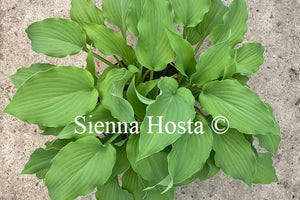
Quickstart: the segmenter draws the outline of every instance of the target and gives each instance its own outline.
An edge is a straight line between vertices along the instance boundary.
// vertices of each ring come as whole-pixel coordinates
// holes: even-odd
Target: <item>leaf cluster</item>
[[[26,30],[34,51],[51,57],[62,58],[83,51],[87,52],[86,65],[84,69],[73,66],[56,66],[45,63],[36,63],[27,68],[21,68],[10,78],[18,90],[4,111],[25,122],[39,125],[43,135],[54,135],[55,139],[46,143],[44,148],[40,148],[33,152],[22,173],[35,175],[44,180],[52,200],[66,200],[89,194],[97,187],[96,198],[100,200],[173,200],[175,186],[186,185],[198,178],[202,181],[213,177],[220,169],[233,178],[240,179],[247,184],[266,184],[278,181],[272,163],[272,156],[276,154],[281,137],[279,126],[275,119],[270,106],[262,101],[257,94],[250,90],[247,84],[249,77],[258,70],[263,61],[264,48],[258,43],[242,43],[247,29],[246,23],[248,16],[245,0],[234,0],[228,8],[219,0],[103,0],[102,10],[90,0],[72,0],[71,19],[51,18],[33,23]],[[74,129],[78,128],[74,121],[75,116],[84,116],[86,120],[81,122],[87,126],[98,121],[107,122],[112,121],[130,123],[135,120],[140,123],[140,134],[99,134],[92,127],[84,134],[74,134]],[[162,122],[199,121],[203,122],[204,134],[181,134],[176,130],[174,134],[157,134],[159,127],[154,127],[154,134],[148,134],[149,116],[163,116]],[[230,129],[223,135],[215,134],[209,125],[216,116],[224,116],[230,121]],[[96,71],[95,58],[109,65],[101,75]],[[202,51],[198,60],[196,56],[203,42],[209,35],[210,47]],[[129,31],[137,38],[135,47],[128,45],[127,38]],[[258,151],[253,141],[257,139],[264,152]],[[109,28],[108,23],[119,28],[121,35]],[[104,56],[112,56],[117,63],[110,63]],[[118,176],[122,174],[122,184],[119,184]]]

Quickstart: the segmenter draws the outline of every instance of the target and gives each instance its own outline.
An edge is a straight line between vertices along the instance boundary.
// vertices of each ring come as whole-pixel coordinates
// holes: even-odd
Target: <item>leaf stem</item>
[[[150,73],[150,81],[153,80],[154,75],[154,71],[151,70]]]
[[[183,39],[186,39],[186,27],[183,27]]]
[[[139,67],[138,79],[138,83],[141,82],[142,82],[145,80],[141,78],[144,78],[142,77],[143,73],[143,66],[141,64],[137,63],[138,69]]]
[[[114,64],[110,62],[101,56],[93,52],[92,51],[92,55],[103,62],[110,66],[114,66]],[[90,50],[85,47],[83,50],[88,53],[89,51]]]
[[[122,63],[118,58],[118,57],[114,55],[115,56],[113,56],[120,66],[121,67],[125,68],[125,67]]]
[[[204,38],[201,38],[201,39],[198,43],[194,51],[195,55],[199,52],[198,51],[200,48],[204,40]]]
[[[149,74],[150,70],[148,70],[144,73],[143,78],[143,82],[144,82],[147,75]]]
[[[104,144],[111,144],[114,140],[120,136],[119,134],[115,134]]]

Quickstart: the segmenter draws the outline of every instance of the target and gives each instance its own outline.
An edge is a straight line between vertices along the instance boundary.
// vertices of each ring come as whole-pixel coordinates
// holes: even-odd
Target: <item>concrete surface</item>
[[[283,137],[278,154],[274,158],[274,162],[280,182],[268,185],[255,185],[251,189],[240,181],[231,179],[221,172],[215,178],[203,182],[197,181],[189,185],[176,189],[176,200],[206,199],[219,200],[251,199],[255,200],[300,199],[300,167],[299,163],[300,159],[299,139],[300,125],[300,60],[299,56],[300,40],[300,18],[299,14],[300,6],[300,0],[271,0],[267,1],[247,0],[249,12],[249,31],[246,36],[246,41],[259,41],[266,47],[265,62],[258,73],[252,77],[250,84],[253,90],[257,92],[261,98],[273,106],[275,115],[281,126]],[[76,65],[82,67],[85,59],[85,53],[63,59],[55,59],[34,53],[24,31],[30,23],[50,17],[62,17],[67,18],[70,7],[70,1],[54,0],[0,0],[0,102],[0,110],[3,110],[8,101],[4,94],[5,89],[11,97],[15,92],[9,76],[21,67],[26,67],[35,62],[48,62],[59,65]],[[41,180],[36,180],[35,176],[19,175],[24,165],[35,148],[42,147],[47,138],[39,136],[37,127],[26,124],[6,114],[0,114],[0,136],[1,140],[0,161],[0,200],[29,200],[49,199],[46,188]],[[80,199],[94,199],[90,195]],[[98,63],[99,71],[104,67]]]

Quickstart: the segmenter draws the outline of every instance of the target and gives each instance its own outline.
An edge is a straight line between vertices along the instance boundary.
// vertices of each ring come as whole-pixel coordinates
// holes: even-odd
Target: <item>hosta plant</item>
[[[203,181],[216,175],[220,169],[227,175],[241,180],[250,186],[254,184],[266,184],[278,181],[272,163],[272,156],[276,153],[281,137],[279,126],[275,120],[270,106],[262,101],[257,94],[250,90],[247,82],[250,76],[258,70],[263,61],[264,48],[258,43],[242,43],[247,30],[246,21],[248,17],[245,0],[233,0],[228,7],[218,0],[102,0],[102,10],[90,0],[73,0],[69,19],[51,18],[33,23],[26,30],[34,51],[53,57],[60,58],[76,54],[82,51],[87,53],[85,68],[70,66],[56,66],[46,63],[36,63],[27,68],[21,68],[10,78],[18,90],[4,111],[25,122],[38,125],[43,135],[52,135],[54,140],[45,142],[45,147],[34,151],[21,174],[35,174],[39,179],[44,179],[52,200],[67,200],[91,193],[96,189],[96,200],[173,200],[175,187],[187,184],[197,179]],[[100,75],[95,67],[95,58],[101,61],[108,66]],[[127,44],[128,34],[136,38],[136,44],[131,46]],[[200,47],[205,39],[211,43],[209,48]],[[112,25],[118,27],[118,33],[111,29]],[[107,56],[112,56],[115,62],[109,62]]]

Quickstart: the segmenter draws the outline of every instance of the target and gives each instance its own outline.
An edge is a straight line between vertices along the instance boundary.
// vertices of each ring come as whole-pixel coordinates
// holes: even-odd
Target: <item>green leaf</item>
[[[153,80],[141,83],[137,86],[137,89],[140,94],[144,96],[147,96],[151,91],[156,90],[156,87],[158,91],[159,87],[158,89],[157,85],[160,80],[158,79],[154,80]]]
[[[168,156],[168,169],[172,179],[173,183],[174,184],[182,182],[187,179],[200,170],[208,158],[212,149],[213,139],[212,133],[210,128],[207,123],[204,117],[198,115],[195,117],[195,121],[202,122],[203,134],[195,134],[197,133],[187,134],[187,133],[183,135],[172,145],[172,149]]]
[[[119,185],[118,180],[118,178],[114,178],[114,179],[108,182],[104,185],[103,186],[99,186],[95,195],[97,200],[134,200],[132,195],[126,190],[122,189]]]
[[[174,10],[175,16],[175,21],[177,24],[182,25],[185,27],[194,27],[201,22],[205,14],[209,11],[210,5],[210,0],[184,0],[186,1],[178,0],[171,0],[172,6]]]
[[[195,68],[196,64],[194,51],[192,47],[187,41],[180,37],[181,36],[168,30],[167,34],[170,42],[170,44],[176,54],[175,66],[181,74],[186,75],[184,76],[189,76],[195,72]]]
[[[18,88],[27,80],[32,76],[37,73],[39,72],[46,71],[56,66],[54,65],[53,65],[45,63],[35,63],[37,64],[33,64],[28,68],[22,67],[24,68],[19,68],[16,73],[10,76],[11,79],[15,87]]]
[[[131,135],[127,144],[127,156],[133,170],[137,173],[144,179],[150,181],[156,182],[157,183],[164,179],[168,174],[167,168],[167,153],[163,152],[159,152],[152,155],[146,158],[137,161],[139,150],[139,140],[140,136],[138,135]]]
[[[72,20],[75,21],[81,25],[85,24],[86,23],[93,23],[101,25],[105,24],[104,23],[104,18],[101,10],[98,8],[96,6],[91,0],[72,0],[72,6],[70,11],[70,15]]]
[[[147,105],[142,102],[137,95],[138,95],[138,91],[136,90],[135,83],[135,79],[132,79],[132,80],[128,88],[127,93],[127,98],[131,105],[132,105],[135,115],[141,119],[143,119],[146,113],[146,109]]]
[[[243,180],[246,184],[251,185],[252,183],[252,177],[255,172],[256,166],[256,155],[252,149],[251,145],[246,139],[243,134],[240,133],[234,129],[230,129],[225,133],[221,135],[214,134],[213,150],[215,151],[215,157],[214,157],[216,165],[222,169],[225,173],[234,178]]]
[[[97,90],[93,87],[94,83],[93,79],[90,73],[86,70],[71,66],[66,67],[56,67],[46,71],[35,74],[18,89],[12,100],[5,109],[4,112],[12,115],[20,119],[29,123],[37,124],[49,127],[57,127],[65,125],[68,123],[73,121],[76,116],[85,114],[93,110],[96,104],[98,95]]]
[[[230,127],[238,130],[239,132],[244,133],[256,135],[256,134],[261,135],[280,135],[278,128],[276,128],[277,124],[272,113],[270,112],[268,108],[260,99],[258,95],[247,88],[242,86],[237,80],[229,80],[217,81],[211,82],[204,85],[203,90],[199,97],[199,101],[204,111],[212,115],[213,117],[220,116],[220,115],[226,117],[229,121]]]
[[[112,55],[117,55],[121,56],[125,63],[129,65],[130,64],[134,64],[135,59],[135,55],[134,51],[132,47],[126,44],[126,40],[120,35],[112,30],[108,28],[103,25],[91,24],[85,24],[83,27],[86,32],[88,36],[93,42],[95,46],[99,51],[105,55],[109,56]]]
[[[51,161],[56,155],[59,151],[60,150],[54,149],[48,149],[48,150],[41,148],[37,149],[31,154],[29,161],[26,164],[21,174],[31,174],[38,173],[42,171],[44,172],[46,171],[47,172],[51,165]],[[40,174],[39,177],[42,177],[42,174]]]
[[[275,155],[279,147],[279,144],[281,140],[281,136],[279,135],[255,135],[255,137],[257,137],[259,141],[259,146],[260,146],[265,149],[272,154]]]
[[[49,18],[44,20],[36,22],[30,25],[26,30],[28,37],[31,41],[32,47],[33,50],[38,53],[42,53],[48,56],[55,57],[65,57],[69,55],[73,55],[78,53],[85,47],[86,43],[86,37],[84,32],[81,28],[77,23],[70,20],[58,18]]]
[[[245,0],[233,0],[229,7],[230,9],[224,16],[224,24],[219,25],[213,29],[210,35],[210,39],[213,44],[215,44],[226,40],[229,39],[229,43],[231,47],[233,47],[244,40],[244,35],[247,31],[247,27],[246,22],[248,18],[247,6]]]
[[[126,189],[127,190],[132,194],[133,194],[135,200],[143,200],[146,196],[146,192],[144,191],[145,187],[145,186],[141,177],[131,168],[130,168],[123,174],[122,179],[122,188]]]
[[[111,177],[117,176],[118,175],[122,173],[127,170],[130,166],[130,164],[127,157],[126,148],[126,143],[121,146],[117,146],[117,145],[114,146],[116,150],[116,162],[114,168],[113,168]]]
[[[52,141],[48,141],[45,143],[46,149],[47,150],[51,149],[55,149],[59,150],[63,148],[65,146],[71,142],[77,141],[73,139],[56,139]]]
[[[202,39],[200,34],[197,29],[197,27],[188,27],[185,29],[186,39],[191,45],[194,45],[200,42],[201,43],[205,40],[203,39]]]
[[[253,176],[253,183],[256,184],[268,184],[274,182],[278,182],[278,178],[277,178],[275,170],[273,166],[272,165],[273,163],[272,158],[272,154],[266,153],[259,153],[257,157],[257,162],[256,171],[254,175]]]
[[[141,131],[139,159],[144,158],[162,150],[169,145],[173,143],[180,137],[182,133],[180,134],[181,130],[176,129],[173,134],[168,134],[165,129],[165,125],[169,122],[173,122],[177,125],[181,120],[186,123],[182,126],[187,129],[187,122],[194,119],[195,115],[194,104],[195,100],[192,94],[189,89],[183,88],[178,88],[178,84],[174,79],[167,77],[161,79],[158,85],[161,91],[160,95],[156,99],[154,103],[149,105],[147,108],[146,116],[141,126]],[[160,126],[151,126],[151,124],[157,124],[161,121]],[[159,121],[159,116],[163,117]],[[150,117],[149,119],[148,116],[152,117],[150,122]]]
[[[279,135],[255,135],[255,137],[257,137],[259,141],[259,146],[265,149],[273,155],[275,155],[276,154],[279,147],[279,144],[281,140],[281,136],[279,124],[277,123],[276,122],[275,128],[276,128]],[[270,114],[274,114],[273,113],[272,107],[268,104],[265,105],[268,107]]]
[[[124,68],[116,68],[111,70],[107,72],[106,77],[102,80],[99,81],[98,86],[103,106],[111,112],[112,116],[121,121],[131,123],[129,122],[135,121],[134,116],[134,112],[132,107],[128,101],[123,98],[123,90],[125,86],[128,81],[138,69],[133,66],[130,66],[128,71]]]
[[[229,10],[222,2],[221,0],[211,0],[211,2],[209,12],[206,13],[203,19],[197,27],[192,28],[188,28],[187,34],[187,38],[189,42],[194,45],[195,44],[199,42],[202,43],[206,37],[210,34],[214,27],[218,25],[223,24],[223,17],[225,13]]]
[[[207,160],[205,164],[201,170],[200,171],[198,176],[199,176],[200,181],[205,181],[203,180],[209,179],[216,175],[219,172],[220,168],[216,166],[214,158],[215,154],[214,151],[212,151],[209,158]]]
[[[126,22],[128,30],[135,34],[137,36],[139,35],[138,28],[138,23],[142,15],[144,7],[145,1],[146,0],[131,0],[131,3],[129,11]]]
[[[148,190],[147,194],[147,198],[146,196],[145,200],[173,200],[174,198],[174,193],[175,189],[173,188],[172,188],[168,191],[167,191],[164,193],[163,193],[165,188],[163,187],[159,187],[151,190]]]
[[[131,0],[103,0],[102,2],[103,14],[110,24],[115,25],[119,27],[124,37],[125,39],[126,37],[126,28],[127,30],[126,23],[126,19],[128,15],[131,2]]]
[[[211,47],[201,54],[200,59],[196,66],[196,71],[191,77],[191,82],[196,84],[199,85],[203,85],[208,82],[223,76],[226,67],[230,66],[232,62],[231,54],[231,49],[228,44],[228,42],[224,42],[219,44],[218,44]]]
[[[62,131],[64,127],[47,127],[45,128],[43,133],[40,134],[42,135],[51,135],[56,136]]]
[[[247,85],[248,80],[249,82],[249,77],[244,75],[239,74],[235,74],[234,76],[233,74],[233,78],[237,80],[240,84],[248,86]]]
[[[47,173],[49,170],[50,169],[42,169],[44,170],[40,170],[40,171],[36,173],[36,177],[39,179],[45,179],[45,177]]]
[[[105,122],[110,122],[115,120],[111,115],[110,111],[104,108],[103,104],[98,104],[95,109],[91,112],[90,113],[78,118],[78,122],[77,123],[74,119],[74,122],[70,123],[63,128],[61,132],[57,135],[56,139],[67,139],[84,137],[88,135],[91,136],[97,136],[102,133],[99,132],[106,132],[106,127]],[[100,120],[104,125],[103,127],[97,127],[95,130],[95,126]],[[91,127],[90,125],[91,122]]]
[[[95,63],[92,51],[92,49],[90,49],[88,53],[88,55],[86,61],[87,65],[86,66],[86,70],[90,72],[94,79],[94,85],[97,85],[97,82],[98,78],[97,77],[98,75],[95,68]]]
[[[136,47],[136,53],[139,63],[147,68],[151,70],[160,71],[166,68],[167,64],[171,62],[174,58],[175,54],[170,45],[166,32],[168,30],[174,30],[172,13],[170,4],[168,0],[152,0],[150,1],[145,1],[144,10],[141,18],[139,21],[138,26],[139,36]]]
[[[263,55],[264,51],[264,47],[259,43],[244,43],[243,46],[236,50],[235,51],[235,55],[236,71],[237,73],[241,73],[246,75],[250,75],[258,71],[260,65],[262,65],[264,61]]]
[[[54,159],[51,167],[46,176],[46,180],[45,184],[48,188],[49,194],[52,199],[65,200],[74,199],[79,196],[88,194],[93,191],[95,187],[106,183],[112,172],[116,157],[116,151],[111,144],[104,145],[95,137],[85,137],[76,141],[77,142],[70,143],[61,150]]]

